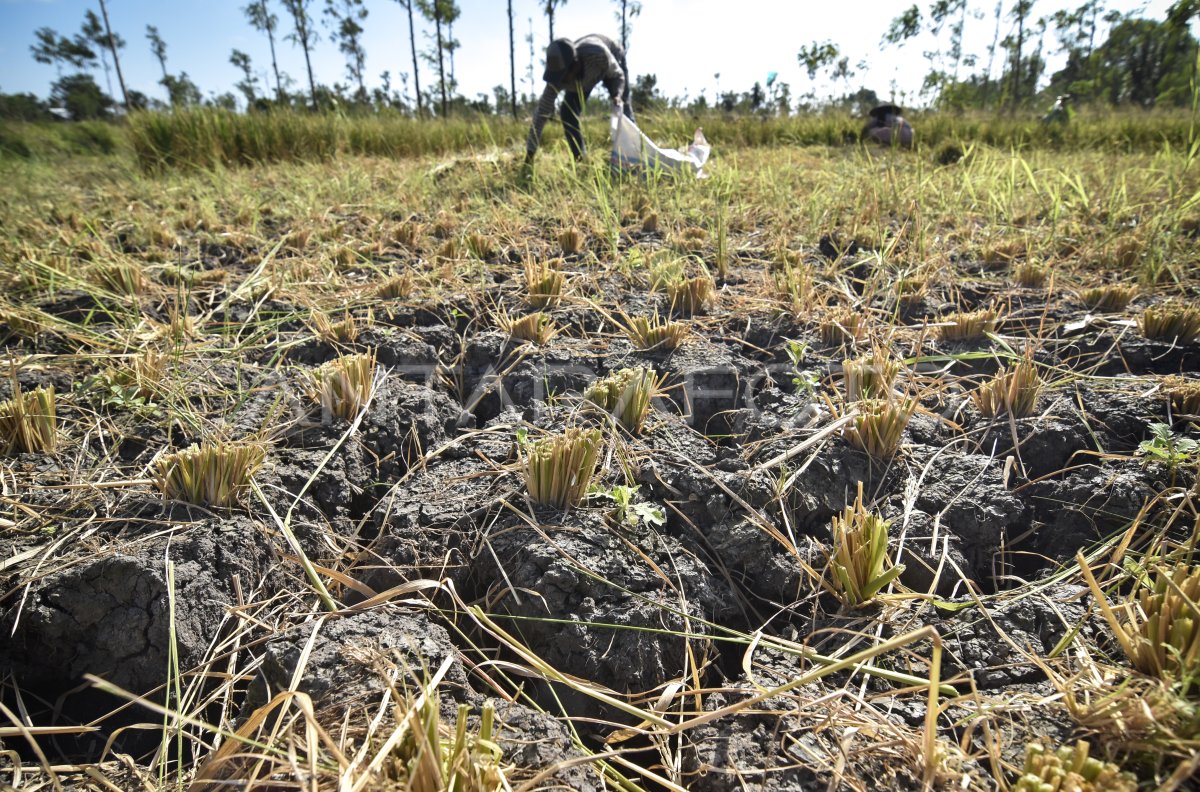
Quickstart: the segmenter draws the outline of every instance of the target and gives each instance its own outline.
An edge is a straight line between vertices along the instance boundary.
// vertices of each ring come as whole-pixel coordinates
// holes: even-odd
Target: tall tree
[[[424,110],[419,78],[418,57],[415,40],[415,35],[413,6],[414,0],[396,0],[400,5],[406,9],[408,17],[414,82],[417,105],[417,111],[418,115],[422,115]]]
[[[516,94],[515,59],[515,35],[513,9],[513,5],[512,0],[508,0],[507,7],[510,53],[510,79],[511,87],[510,91],[511,113],[514,119],[518,117]]]
[[[435,50],[425,55],[431,64],[437,66],[441,101],[441,113],[444,118],[448,115],[449,103],[448,93],[452,86],[446,70],[445,57],[446,52],[457,46],[457,42],[447,38],[442,28],[451,24],[461,14],[455,0],[417,0],[419,8],[426,19],[435,24]]]
[[[304,53],[310,89],[311,104],[313,109],[318,109],[315,81],[313,74],[311,62],[311,49],[320,38],[313,28],[313,22],[309,12],[312,0],[282,0],[284,6],[291,16],[293,21],[293,32],[288,34],[287,39],[301,46]]]
[[[123,102],[126,112],[129,112],[129,97],[124,80],[117,50],[124,46],[124,41],[113,34],[109,20],[105,0],[99,0],[105,29],[105,42],[112,55],[122,94]]]
[[[266,33],[269,40],[273,72],[275,77],[277,101],[282,101],[284,96],[280,74],[277,62],[274,33],[278,20],[277,16],[268,9],[267,0],[255,0],[242,9],[255,30]]]
[[[158,61],[163,75],[162,80],[164,85],[168,77],[168,73],[166,67],[166,43],[162,38],[156,26],[150,25],[146,25],[146,38],[150,41],[152,52]]]
[[[100,17],[90,9],[86,9],[80,35],[95,46],[106,81],[108,91],[111,96],[113,91],[105,30]],[[119,40],[118,47],[124,47],[124,40]]]
[[[30,49],[36,62],[55,66],[60,75],[64,63],[78,69],[94,67],[98,56],[84,36],[78,35],[73,39],[68,39],[46,26],[35,31],[35,42]]]
[[[1019,105],[1022,95],[1022,77],[1023,53],[1025,41],[1026,23],[1031,13],[1035,0],[1016,0],[1009,13],[1009,17],[1014,20],[1017,29],[1016,38],[1007,38],[1011,56],[1010,79],[1010,97],[1011,105],[1014,109]]]
[[[233,49],[230,56],[229,62],[243,72],[243,79],[234,85],[245,97],[248,109],[254,106],[257,99],[256,92],[257,79],[253,73],[250,55],[240,50]]]
[[[623,50],[628,50],[629,25],[630,19],[639,15],[642,9],[642,4],[637,0],[612,0],[620,9],[614,13],[616,19],[620,24],[620,42]]]
[[[331,22],[340,51],[347,57],[347,75],[359,85],[355,100],[364,103],[369,99],[364,83],[365,53],[362,42],[363,28],[361,22],[365,20],[368,14],[362,0],[326,0],[325,13]]]
[[[548,19],[550,40],[554,41],[554,19],[557,8],[566,4],[567,0],[543,0],[544,4],[544,11]]]

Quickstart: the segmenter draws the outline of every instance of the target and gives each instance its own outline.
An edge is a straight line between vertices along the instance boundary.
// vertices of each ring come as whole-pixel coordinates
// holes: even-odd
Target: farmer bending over
[[[540,142],[541,134],[546,121],[553,113],[556,96],[561,90],[567,94],[559,110],[569,147],[576,160],[583,159],[585,148],[579,117],[584,103],[597,83],[603,83],[611,98],[614,114],[622,112],[633,121],[633,115],[629,100],[630,90],[624,50],[605,36],[591,34],[572,42],[568,39],[556,39],[547,47],[544,79],[547,84],[534,112],[533,120],[527,141],[526,166],[531,164]]]

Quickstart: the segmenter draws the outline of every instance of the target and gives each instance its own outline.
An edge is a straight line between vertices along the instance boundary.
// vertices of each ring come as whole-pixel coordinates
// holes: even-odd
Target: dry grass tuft
[[[538,345],[544,345],[554,338],[560,331],[555,324],[551,316],[542,312],[536,312],[517,318],[513,318],[502,312],[497,318],[497,323],[501,330],[507,333],[512,339],[532,342]]]
[[[415,281],[411,273],[406,272],[399,275],[391,277],[376,286],[373,294],[380,299],[396,299],[401,300],[409,298],[415,290]]]
[[[203,506],[218,508],[233,505],[249,487],[252,479],[265,458],[265,449],[261,443],[219,441],[211,444],[195,444],[185,449],[158,457],[154,464],[156,485],[165,498]]]
[[[1081,301],[1091,310],[1109,312],[1118,312],[1124,310],[1137,293],[1137,285],[1106,284],[1083,290],[1080,294]]]
[[[662,349],[671,350],[678,348],[688,336],[690,331],[686,321],[665,321],[658,317],[625,317],[621,328],[638,350]]]
[[[1025,359],[1011,367],[1004,368],[990,380],[971,393],[971,399],[984,417],[991,418],[1006,413],[1016,418],[1028,417],[1035,412],[1037,399],[1043,384],[1035,364],[1029,359]]]
[[[141,267],[137,264],[126,261],[118,261],[98,264],[94,265],[90,271],[91,279],[100,286],[116,294],[127,296],[135,296],[145,292],[147,285],[147,280]]]
[[[22,391],[14,376],[12,397],[0,403],[0,447],[5,455],[19,453],[54,452],[57,447],[56,395],[53,386],[43,387],[27,392]]]
[[[868,327],[868,320],[865,315],[846,308],[826,316],[819,324],[818,330],[822,343],[832,346],[852,346],[862,341],[866,338]]]
[[[1047,283],[1049,276],[1048,267],[1036,261],[1027,261],[1013,269],[1013,279],[1017,285],[1026,288],[1042,288]]]
[[[941,319],[944,324],[937,328],[941,340],[975,340],[995,331],[997,324],[998,312],[992,309],[984,309],[973,312],[953,313]]]
[[[1168,301],[1146,308],[1139,317],[1138,322],[1143,334],[1150,339],[1172,341],[1178,343],[1192,343],[1200,333],[1200,309],[1174,301]]]
[[[602,435],[599,429],[582,429],[573,427],[561,433],[531,443],[525,451],[524,477],[530,496],[535,503],[565,509],[578,505],[586,493],[596,468],[602,444]]]
[[[376,356],[374,350],[366,353],[347,355],[328,361],[310,373],[313,399],[321,406],[323,420],[352,420],[360,412],[370,399],[376,375]]]
[[[561,298],[565,282],[565,276],[561,271],[562,259],[552,259],[539,261],[527,260],[524,267],[528,304],[535,308],[551,307],[558,304]]]
[[[689,227],[678,233],[673,241],[676,248],[686,252],[696,252],[703,249],[710,239],[710,235],[708,231],[699,227]]]
[[[663,379],[656,376],[654,370],[644,367],[622,369],[604,378],[598,380],[585,392],[585,398],[616,417],[620,424],[633,435],[639,435],[649,412],[652,398],[659,392]]]
[[[341,320],[333,323],[324,311],[315,309],[310,312],[308,325],[316,337],[323,342],[331,344],[350,344],[355,342],[359,336],[360,331],[358,323],[349,311],[345,311]]]
[[[496,250],[495,242],[489,237],[483,234],[477,232],[473,232],[466,237],[466,246],[472,257],[481,261],[484,261],[492,257]]]
[[[880,399],[861,401],[854,406],[858,413],[843,431],[844,436],[851,445],[878,459],[887,459],[893,457],[899,447],[903,432],[918,404],[913,398],[898,399]]]
[[[1163,388],[1168,398],[1173,412],[1181,415],[1200,416],[1200,381],[1175,376],[1164,379]]]
[[[586,241],[585,234],[577,227],[572,227],[562,231],[558,236],[558,244],[561,250],[564,255],[575,255],[581,253],[584,249]]]
[[[645,233],[656,233],[659,229],[659,216],[657,212],[648,212],[642,219],[642,231]]]
[[[688,316],[700,313],[709,305],[715,295],[715,285],[711,277],[704,275],[691,278],[677,280],[667,284],[666,289],[672,311]]]
[[[843,400],[848,403],[874,399],[891,399],[893,386],[901,367],[900,363],[891,357],[887,350],[877,347],[871,354],[855,359],[843,359]]]
[[[415,222],[405,222],[396,227],[393,237],[395,243],[405,248],[412,249],[417,246],[423,233],[423,226]]]

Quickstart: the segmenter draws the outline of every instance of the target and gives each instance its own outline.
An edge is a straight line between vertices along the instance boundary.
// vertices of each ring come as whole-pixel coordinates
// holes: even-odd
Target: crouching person
[[[566,93],[559,110],[569,148],[577,161],[582,159],[586,153],[580,122],[580,115],[584,104],[596,85],[602,83],[609,94],[614,114],[622,112],[630,119],[634,118],[630,103],[630,83],[623,49],[607,37],[591,34],[577,40],[555,39],[547,49],[544,77],[546,87],[536,107],[527,140],[526,166],[531,165],[539,144],[545,123],[553,113],[558,92]]]
[[[913,144],[914,135],[912,125],[902,116],[900,107],[890,104],[874,107],[869,114],[869,120],[862,130],[861,139],[865,141],[870,140],[886,145],[898,145],[909,149]]]

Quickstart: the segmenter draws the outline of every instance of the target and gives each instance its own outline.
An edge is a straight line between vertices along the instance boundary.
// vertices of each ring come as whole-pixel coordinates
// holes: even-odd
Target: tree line
[[[279,106],[366,111],[390,109],[414,116],[447,116],[457,113],[525,113],[536,96],[539,53],[534,51],[533,20],[528,18],[528,58],[518,91],[518,34],[512,0],[504,8],[508,27],[509,81],[471,99],[460,94],[454,57],[461,45],[454,32],[462,13],[457,0],[394,0],[404,11],[409,46],[400,71],[383,70],[369,91],[364,34],[372,20],[365,0],[252,0],[242,8],[246,23],[269,42],[270,68],[259,73],[248,53],[233,48],[228,61],[242,73],[232,90],[206,97],[186,71],[173,72],[168,66],[168,45],[155,25],[146,23],[144,40],[161,68],[165,102],[127,86],[120,65],[127,41],[111,28],[106,0],[97,0],[99,13],[87,8],[79,33],[68,36],[46,26],[35,31],[31,54],[37,62],[55,66],[58,76],[46,101],[28,94],[0,96],[0,117],[42,118],[52,112],[76,119],[103,117],[117,110],[178,108],[203,104],[260,111]],[[912,4],[891,21],[878,47],[910,50],[918,41],[933,42],[921,55],[924,78],[916,95],[899,95],[893,84],[891,99],[945,109],[986,108],[1016,109],[1044,104],[1048,95],[1069,94],[1081,102],[1141,106],[1187,106],[1194,100],[1200,46],[1189,25],[1200,13],[1200,0],[1176,0],[1161,21],[1144,17],[1141,12],[1106,7],[1105,0],[1084,0],[1080,6],[1039,16],[1037,0],[984,0],[981,7],[964,0],[933,0],[926,6]],[[838,44],[828,40],[801,45],[796,58],[810,85],[795,97],[791,86],[772,75],[745,91],[720,91],[719,72],[715,97],[666,97],[659,91],[655,74],[640,74],[631,85],[635,105],[782,114],[843,106],[857,112],[880,100],[877,92],[853,83],[868,65],[865,59],[854,63]],[[324,39],[336,46],[346,61],[342,80],[320,83],[312,67],[312,52]],[[628,46],[632,23],[643,7],[637,0],[610,0],[621,45]],[[286,44],[302,50],[305,73],[299,81],[279,68],[277,50]],[[971,25],[987,25],[993,33],[983,52],[966,52],[964,31]],[[553,40],[556,13],[568,0],[536,0]],[[1054,53],[1065,57],[1063,68],[1047,74],[1047,55]],[[103,73],[107,92],[95,79]]]

